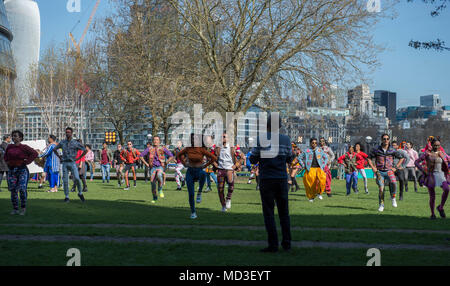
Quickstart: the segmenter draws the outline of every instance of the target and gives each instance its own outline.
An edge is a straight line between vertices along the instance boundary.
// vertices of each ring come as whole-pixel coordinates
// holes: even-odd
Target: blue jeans
[[[69,196],[69,171],[72,173],[74,181],[75,184],[78,189],[78,193],[81,195],[82,194],[81,181],[80,176],[79,178],[78,168],[75,162],[62,162],[63,179],[64,191],[66,197],[68,198]]]
[[[156,188],[157,180],[158,182],[158,193],[161,193],[163,184],[163,178],[164,168],[160,166],[156,167],[153,167],[151,168],[149,173],[151,182],[151,186],[152,190],[153,198],[155,201],[158,197],[157,196]],[[152,176],[153,176],[154,175],[154,177],[152,181]],[[155,174],[156,172],[158,172],[157,175]]]
[[[106,176],[108,183],[110,179],[110,166],[111,168],[110,164],[103,165],[102,163],[101,167],[102,173],[102,179],[104,183],[105,180],[105,178]]]
[[[347,194],[348,196],[351,192],[351,189],[352,187],[355,192],[357,191],[358,175],[358,172],[356,171],[352,172],[354,173],[349,174],[345,174],[346,180],[346,184]]]
[[[210,178],[212,178],[212,179],[217,186],[218,181],[217,178],[217,177],[215,173],[208,173],[207,171],[206,176],[206,181],[208,188],[211,188],[211,182]]]
[[[186,183],[188,191],[189,197],[189,201],[191,212],[192,213],[196,212],[195,211],[195,181],[199,179],[199,193],[201,193],[206,179],[206,174],[203,170],[202,168],[194,168],[190,167],[187,169],[186,176]]]

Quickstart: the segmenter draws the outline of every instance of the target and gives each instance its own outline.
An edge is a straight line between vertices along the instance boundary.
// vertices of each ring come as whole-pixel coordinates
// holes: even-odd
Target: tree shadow
[[[327,205],[324,207],[331,208],[339,208],[352,209],[367,210],[369,209],[365,208],[357,207],[341,206],[333,206]]]

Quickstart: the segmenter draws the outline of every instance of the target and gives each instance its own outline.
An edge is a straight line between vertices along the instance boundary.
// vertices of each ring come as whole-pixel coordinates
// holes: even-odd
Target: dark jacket
[[[290,139],[288,136],[280,134],[274,133],[267,133],[267,137],[270,141],[272,134],[279,137],[279,142],[278,146],[274,146],[262,147],[260,144],[261,140],[258,137],[257,143],[257,147],[255,147],[251,150],[250,161],[253,165],[259,163],[259,169],[260,179],[287,179],[287,168],[286,164],[290,164],[295,156],[292,151]],[[273,149],[278,151],[270,154],[265,153],[272,149],[269,147],[276,147]]]

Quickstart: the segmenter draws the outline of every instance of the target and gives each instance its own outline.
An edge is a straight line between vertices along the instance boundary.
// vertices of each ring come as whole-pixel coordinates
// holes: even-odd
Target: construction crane
[[[80,21],[75,25],[69,35],[72,42],[76,50],[75,54],[77,66],[79,62],[81,57],[81,46],[94,17],[101,0],[97,0],[95,5],[92,11],[87,24],[80,39],[78,43],[76,41],[72,33],[73,31]],[[80,79],[75,82],[75,87],[79,90],[80,94],[80,122],[84,122],[84,112],[86,101],[85,97],[89,91],[89,87],[87,85],[84,81],[82,75],[80,75]],[[80,129],[81,125],[78,124],[77,134],[82,134],[82,130]],[[85,139],[87,138],[82,138]]]
[[[94,15],[95,17],[96,12],[101,0],[97,0],[97,1],[94,7],[87,24],[81,37],[78,43],[76,41],[71,31],[69,34],[69,35],[76,50],[78,56],[79,54],[80,56],[81,49],[81,45],[92,22]]]

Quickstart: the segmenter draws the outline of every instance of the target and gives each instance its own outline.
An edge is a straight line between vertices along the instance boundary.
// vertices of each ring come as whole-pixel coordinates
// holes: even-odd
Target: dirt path
[[[98,236],[79,236],[57,235],[0,235],[0,240],[15,241],[35,241],[58,242],[80,241],[91,242],[135,243],[142,243],[177,244],[183,243],[196,244],[202,244],[226,246],[236,245],[241,246],[253,246],[264,247],[268,243],[264,241],[224,240],[200,240],[173,238],[141,237],[120,237]],[[362,249],[377,248],[381,250],[388,250],[386,249],[398,250],[402,249],[407,250],[447,251],[450,251],[450,245],[428,245],[406,244],[373,244],[361,243],[339,242],[292,241],[292,247],[297,248],[329,248],[352,249]]]
[[[75,227],[109,228],[140,228],[157,229],[161,228],[186,229],[192,228],[205,229],[214,229],[257,230],[264,230],[264,226],[231,226],[209,225],[147,225],[117,224],[0,224],[1,227],[34,227],[47,228],[68,227],[66,228]],[[304,227],[292,227],[291,230],[306,231],[327,231],[350,232],[362,232],[385,233],[393,232],[394,233],[416,233],[439,234],[446,234],[450,235],[450,230],[429,230],[407,229],[378,229],[348,228]]]

